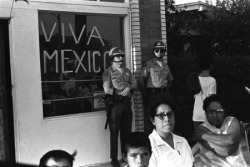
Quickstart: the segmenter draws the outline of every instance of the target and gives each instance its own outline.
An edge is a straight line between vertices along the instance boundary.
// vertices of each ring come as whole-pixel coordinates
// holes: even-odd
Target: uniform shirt
[[[203,109],[203,102],[205,98],[212,94],[216,94],[216,80],[212,77],[200,77],[199,75],[199,79],[201,87],[201,92],[195,95],[195,99],[193,113],[193,121],[202,122],[204,122],[206,119],[205,111]]]
[[[147,61],[142,69],[141,73],[141,77],[145,77],[146,79],[146,87],[149,88],[159,88],[168,86],[168,82],[173,80],[173,78],[169,68],[167,64],[163,62],[162,67],[156,62],[156,59],[152,59],[152,60]]]
[[[133,75],[130,70],[124,67],[122,69],[122,73],[115,68],[113,64],[112,66],[105,70],[102,76],[103,82],[103,87],[105,87],[109,89],[110,93],[108,92],[104,92],[107,93],[112,94],[113,90],[116,89],[116,93],[123,91],[126,87],[130,87],[132,91],[132,89],[136,89],[137,87],[137,83]]]
[[[149,167],[192,167],[193,165],[193,161],[194,161],[191,149],[187,142],[185,138],[172,134],[173,138],[174,145],[174,149],[165,142],[154,129],[153,131],[149,136],[152,148],[152,153],[149,164]]]

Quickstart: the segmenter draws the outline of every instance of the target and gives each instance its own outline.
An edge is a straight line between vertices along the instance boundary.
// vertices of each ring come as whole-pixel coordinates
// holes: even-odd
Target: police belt
[[[168,92],[168,88],[166,87],[162,87],[164,88],[146,88],[146,92],[149,93],[155,93]]]
[[[119,101],[130,100],[131,98],[131,96],[125,96],[119,95],[115,95],[114,98],[115,101]]]

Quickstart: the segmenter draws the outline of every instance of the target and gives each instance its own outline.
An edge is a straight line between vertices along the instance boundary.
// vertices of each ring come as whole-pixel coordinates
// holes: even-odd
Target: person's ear
[[[123,152],[122,154],[122,158],[127,164],[128,162],[127,161],[127,157]]]
[[[150,122],[151,121],[154,126],[155,124],[154,119],[152,118],[150,118]]]

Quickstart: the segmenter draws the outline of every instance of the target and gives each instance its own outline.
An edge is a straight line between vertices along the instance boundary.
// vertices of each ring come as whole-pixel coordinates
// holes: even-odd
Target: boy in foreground
[[[72,154],[70,154],[67,152],[63,150],[51,150],[42,156],[40,160],[39,167],[73,167],[73,162],[75,158],[74,158],[76,155],[76,151]]]
[[[150,141],[148,137],[145,133],[141,132],[132,132],[125,136],[124,140],[123,138],[123,143],[122,154],[123,160],[128,164],[124,167],[148,167],[151,154],[151,146]]]

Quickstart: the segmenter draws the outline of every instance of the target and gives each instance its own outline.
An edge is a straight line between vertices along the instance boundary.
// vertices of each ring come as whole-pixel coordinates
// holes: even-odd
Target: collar
[[[111,67],[111,71],[113,72],[118,71],[116,67],[112,64]],[[123,65],[121,68],[124,72],[125,68]]]
[[[152,133],[152,137],[153,137],[157,146],[166,145],[170,147],[160,136],[156,131],[155,128]],[[174,147],[175,149],[178,143],[182,143],[184,141],[180,140],[182,139],[180,138],[176,135],[172,133],[171,132],[173,139],[174,143]]]
[[[154,58],[152,59],[153,63],[154,63],[158,65],[159,65],[157,62],[156,58]],[[162,59],[162,62],[163,66],[167,65],[167,63],[163,61],[165,60]]]

